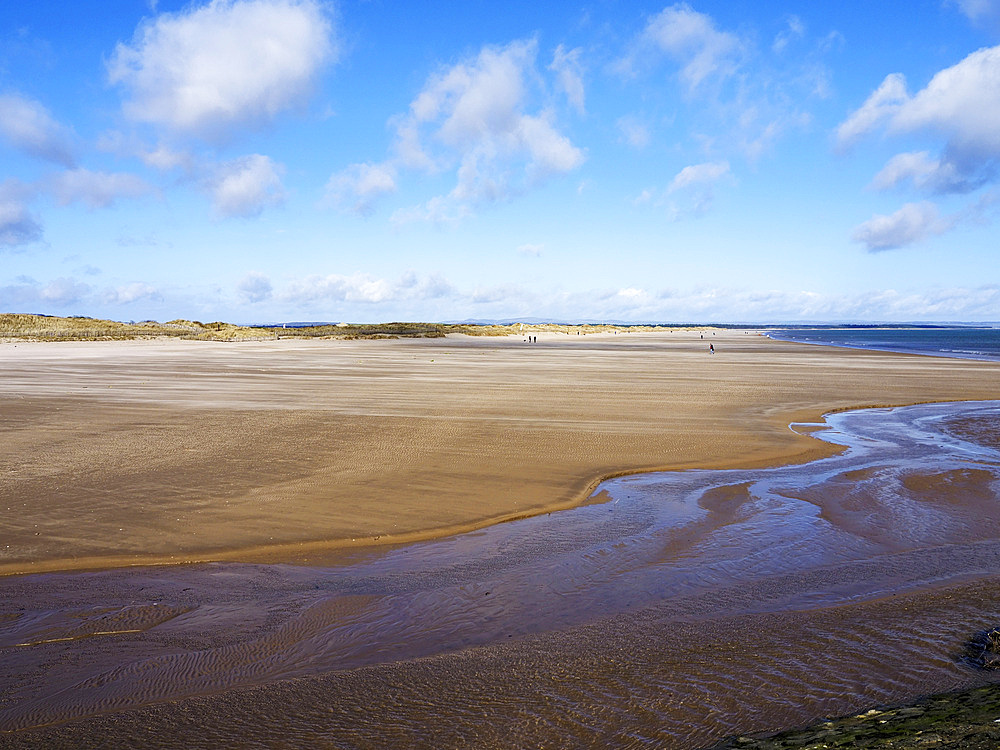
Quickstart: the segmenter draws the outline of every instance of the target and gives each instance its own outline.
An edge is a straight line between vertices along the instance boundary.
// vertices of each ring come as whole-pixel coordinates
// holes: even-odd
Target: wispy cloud
[[[57,122],[40,102],[18,94],[0,95],[0,136],[15,148],[31,156],[68,167],[73,167],[76,162],[71,131]]]
[[[359,215],[369,215],[379,197],[397,191],[396,170],[391,163],[374,164],[366,163],[358,163],[350,166],[344,170],[331,176],[326,187],[326,199],[342,208]]]
[[[585,89],[583,79],[583,67],[581,61],[582,49],[578,48],[567,51],[563,45],[559,45],[555,51],[548,69],[556,73],[558,84],[565,94],[569,102],[582,114],[585,110]]]
[[[237,286],[237,290],[242,298],[246,301],[253,304],[266,301],[272,297],[273,287],[268,277],[262,273],[253,271],[246,274]]]
[[[680,65],[679,75],[689,92],[694,92],[708,80],[727,78],[736,72],[743,44],[736,34],[718,29],[714,21],[709,15],[696,11],[686,3],[678,3],[663,10],[649,20],[632,53],[622,63],[627,70],[634,66],[636,57],[646,55],[650,49],[664,53]]]
[[[625,142],[637,149],[644,149],[650,144],[651,136],[649,126],[638,118],[634,116],[623,116],[617,120],[616,124]]]
[[[673,179],[668,188],[668,192],[673,192],[693,186],[710,184],[715,182],[730,172],[730,164],[726,161],[703,163],[684,167]]]
[[[950,4],[954,5],[975,24],[981,26],[996,28],[1000,27],[1000,1],[996,0],[949,0]]]
[[[63,205],[79,202],[92,209],[105,208],[112,205],[120,198],[137,198],[153,192],[153,188],[146,181],[134,174],[120,173],[94,172],[83,168],[78,168],[60,173],[51,178],[48,183],[58,202]]]

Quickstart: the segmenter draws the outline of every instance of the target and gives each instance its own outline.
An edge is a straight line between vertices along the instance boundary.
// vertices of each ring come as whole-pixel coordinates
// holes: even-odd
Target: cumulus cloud
[[[739,38],[734,34],[718,30],[711,16],[693,10],[687,3],[678,3],[663,10],[648,21],[642,36],[641,44],[655,48],[668,55],[681,65],[680,76],[692,92],[707,80],[713,78],[725,78],[736,72],[741,45]]]
[[[876,252],[903,247],[945,232],[954,224],[954,219],[941,217],[937,208],[933,203],[925,201],[918,203],[908,203],[890,215],[876,215],[856,228],[852,237],[856,241],[865,244],[870,252]]]
[[[110,207],[118,198],[137,198],[152,192],[152,187],[138,176],[126,173],[117,173],[95,172],[82,168],[78,168],[61,173],[50,179],[50,187],[59,203],[65,205],[79,201],[91,209]]]
[[[237,285],[237,289],[243,299],[250,303],[256,303],[265,301],[271,298],[273,289],[270,280],[264,274],[257,272],[249,272],[244,277]]]
[[[333,176],[327,188],[334,198],[354,210],[370,210],[375,197],[394,190],[399,170],[414,170],[429,174],[455,173],[455,185],[449,194],[429,199],[425,204],[396,211],[393,219],[398,223],[415,220],[450,221],[468,214],[472,205],[506,200],[552,177],[572,171],[582,164],[585,155],[557,127],[554,110],[541,82],[543,76],[536,63],[537,42],[521,40],[502,47],[486,46],[476,56],[431,75],[406,112],[389,120],[394,134],[391,158],[380,164],[356,164]],[[557,72],[570,74],[576,54],[562,51]],[[570,90],[575,90],[569,74]]]
[[[528,77],[534,74],[537,46],[534,41],[518,41],[501,48],[485,47],[475,59],[458,64],[432,77],[411,105],[409,117],[403,127],[404,136],[408,136],[406,126],[428,135],[420,150],[427,155],[431,143],[440,142],[447,147],[446,152],[429,155],[431,163],[441,165],[458,160],[458,182],[454,194],[461,199],[495,200],[510,194],[508,171],[516,163],[521,162],[525,171],[539,177],[572,170],[583,162],[583,153],[555,129],[552,113],[544,110],[536,114],[526,113]]]
[[[540,257],[544,248],[544,244],[532,243],[526,243],[517,247],[517,253],[521,255],[535,257]]]
[[[47,109],[39,102],[16,94],[0,95],[0,136],[15,148],[35,157],[67,167],[73,167],[75,162],[70,132],[52,118]]]
[[[924,88],[912,96],[908,96],[904,77],[898,73],[890,75],[859,109],[850,115],[837,131],[838,142],[850,144],[883,124],[890,135],[917,132],[944,137],[945,145],[936,173],[950,178],[929,181],[940,190],[955,192],[967,191],[995,179],[1000,153],[1000,46],[976,51],[955,65],[938,72]]]
[[[280,205],[284,202],[285,195],[281,180],[282,167],[266,156],[253,154],[217,166],[208,184],[212,197],[214,210],[217,215],[224,218],[258,216],[265,208]]]
[[[850,114],[846,120],[838,126],[836,135],[839,146],[844,147],[852,145],[863,136],[882,123],[891,118],[908,99],[905,77],[901,74],[895,73],[887,76],[880,85],[857,110]]]
[[[360,215],[366,215],[372,212],[376,199],[385,194],[396,192],[396,169],[389,163],[374,164],[366,163],[353,164],[341,172],[331,176],[326,187],[327,198],[340,207]]]
[[[859,109],[850,115],[837,130],[838,143],[849,144],[879,128],[890,135],[917,133],[942,138],[944,142],[940,155],[934,156],[928,151],[902,153],[893,157],[873,179],[872,187],[883,189],[909,183],[916,189],[935,194],[969,193],[995,181],[1000,170],[1000,46],[977,50],[956,64],[937,73],[925,87],[912,96],[908,94],[903,76],[898,74],[889,75]],[[873,250],[899,247],[948,230],[964,219],[962,211],[946,220],[937,216],[932,203],[910,203],[891,216],[877,216],[858,227],[853,236]]]
[[[129,44],[119,43],[108,64],[109,81],[122,87],[127,97],[123,104],[126,116],[137,122],[148,123],[179,133],[217,140],[225,138],[232,127],[265,123],[286,109],[303,104],[321,67],[336,55],[332,24],[319,0],[213,0],[209,4],[157,16],[142,24]]]

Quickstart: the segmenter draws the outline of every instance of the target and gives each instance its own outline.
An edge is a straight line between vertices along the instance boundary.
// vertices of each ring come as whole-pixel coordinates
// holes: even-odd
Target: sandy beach
[[[619,746],[705,747],[735,733],[773,731],[870,706],[990,681],[952,658],[971,633],[1000,624],[1000,510],[995,508],[997,429],[993,412],[972,413],[927,433],[936,412],[882,412],[886,424],[848,415],[840,429],[852,445],[899,443],[894,453],[808,464],[842,450],[811,435],[824,414],[860,407],[1000,399],[1000,364],[775,342],[748,331],[661,332],[493,338],[238,342],[162,341],[0,344],[0,511],[4,533],[0,546],[0,745],[31,747],[405,746],[440,747],[578,746],[589,739]],[[957,457],[933,453],[948,440],[969,440]]]
[[[218,560],[318,562],[347,547],[410,541],[583,503],[602,477],[658,469],[761,466],[800,461],[830,452],[830,446],[792,432],[788,423],[817,421],[824,412],[862,406],[998,397],[1000,364],[836,349],[777,342],[740,331],[587,335],[543,334],[531,345],[519,337],[416,340],[214,343],[183,341],[24,343],[0,345],[0,478],[0,510],[5,536],[0,554],[0,574],[155,563]]]

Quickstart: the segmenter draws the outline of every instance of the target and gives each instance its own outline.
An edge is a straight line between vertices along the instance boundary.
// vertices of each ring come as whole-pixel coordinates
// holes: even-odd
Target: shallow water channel
[[[608,480],[586,506],[391,550],[336,568],[225,564],[11,577],[0,583],[0,745],[71,746],[86,739],[151,747],[276,746],[576,746],[598,742],[627,746],[703,747],[733,733],[765,732],[856,709],[992,680],[958,659],[964,642],[979,630],[1000,625],[1000,401],[863,410],[830,415],[815,436],[845,446],[844,454],[811,463],[774,469],[656,473]]]

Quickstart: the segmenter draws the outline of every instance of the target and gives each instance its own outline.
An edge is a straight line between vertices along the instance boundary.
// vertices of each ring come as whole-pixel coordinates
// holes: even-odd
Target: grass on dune
[[[279,338],[375,339],[384,338],[439,338],[453,333],[474,336],[501,336],[545,333],[584,334],[616,331],[649,330],[650,326],[637,326],[542,324],[482,325],[399,322],[372,324],[338,324],[287,328],[281,327],[251,327],[222,322],[205,323],[178,318],[162,324],[156,321],[124,322],[84,317],[62,317],[27,314],[0,313],[0,340],[86,341],[144,339],[165,337],[212,341],[269,340]]]

